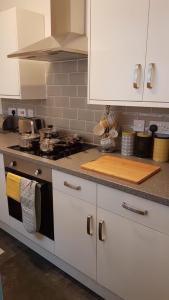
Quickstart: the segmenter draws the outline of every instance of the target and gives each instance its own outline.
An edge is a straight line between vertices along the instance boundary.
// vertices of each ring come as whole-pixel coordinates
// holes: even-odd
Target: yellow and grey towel
[[[18,202],[20,202],[20,189],[21,177],[12,173],[8,172],[7,174],[6,185],[6,192],[7,196],[17,201]]]
[[[28,233],[34,233],[38,231],[39,231],[41,220],[40,218],[41,214],[41,207],[38,205],[37,207],[38,202],[42,199],[39,198],[37,191],[36,193],[37,187],[37,182],[32,180],[27,179],[22,177],[21,180],[21,204],[22,212],[23,224]]]

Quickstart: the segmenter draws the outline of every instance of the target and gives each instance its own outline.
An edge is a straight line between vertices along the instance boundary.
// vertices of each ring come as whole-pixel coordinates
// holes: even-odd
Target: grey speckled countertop
[[[40,158],[35,156],[13,150],[6,148],[12,145],[17,145],[19,136],[18,134],[10,133],[8,134],[0,134],[0,152],[9,154],[24,159],[33,161],[42,165],[45,165],[51,168],[55,169],[95,182],[130,193],[143,198],[147,199],[169,206],[169,163],[160,163],[161,171],[144,182],[138,185],[122,180],[99,174],[94,172],[82,170],[79,166],[84,163],[95,159],[102,155],[97,149],[91,149],[85,152],[83,152],[61,159],[54,161],[49,160],[44,158]],[[160,165],[150,160],[145,160],[134,157],[129,158],[137,161],[146,162],[151,164],[155,164]],[[120,154],[111,154],[114,155],[120,156]]]

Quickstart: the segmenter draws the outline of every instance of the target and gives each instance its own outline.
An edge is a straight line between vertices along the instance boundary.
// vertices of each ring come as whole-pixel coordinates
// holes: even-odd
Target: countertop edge
[[[61,171],[68,174],[76,176],[78,176],[83,179],[84,179],[100,184],[108,187],[117,189],[121,191],[125,192],[129,194],[135,195],[135,196],[144,198],[144,199],[152,201],[162,205],[169,206],[169,199],[160,197],[153,194],[147,193],[142,191],[136,190],[128,186],[122,185],[115,182],[105,181],[107,180],[103,179],[97,178],[91,175],[83,173],[73,170],[58,166],[53,166],[53,169],[56,170]]]
[[[135,190],[133,187],[127,186],[127,182],[123,184],[124,183],[119,183],[107,180],[103,178],[98,178],[98,177],[88,173],[86,175],[85,171],[81,172],[77,170],[73,170],[69,168],[64,168],[66,167],[56,165],[51,161],[47,159],[44,159],[44,161],[38,159],[38,157],[31,156],[26,154],[21,154],[14,150],[12,150],[6,147],[2,147],[1,149],[0,147],[0,153],[5,154],[11,155],[11,156],[15,155],[16,157],[36,163],[40,164],[39,165],[48,167],[54,170],[62,171],[63,172],[72,175],[77,176],[81,178],[112,188],[134,195],[138,197],[141,197],[147,200],[148,200],[167,206],[169,206],[169,199],[158,196],[157,195],[146,192],[139,190],[138,191],[136,186]]]

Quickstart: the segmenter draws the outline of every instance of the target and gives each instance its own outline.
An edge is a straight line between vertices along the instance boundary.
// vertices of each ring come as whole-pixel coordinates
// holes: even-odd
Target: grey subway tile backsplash
[[[70,73],[70,84],[75,85],[87,85],[87,73],[81,73],[77,72],[79,73]]]
[[[80,97],[87,97],[87,85],[85,86],[78,86],[77,89],[77,96]]]
[[[85,131],[85,121],[79,120],[70,120],[70,129],[75,130],[77,130],[80,131],[78,130]]]
[[[87,99],[82,97],[70,97],[70,107],[75,108],[85,108],[86,106]]]
[[[78,114],[78,118],[79,120],[94,121],[94,111],[83,109],[79,109]]]
[[[35,115],[44,118],[47,124],[52,124],[62,131],[70,133],[77,133],[82,136],[83,136],[86,141],[98,144],[100,140],[100,138],[93,135],[93,128],[97,123],[99,121],[105,110],[105,106],[101,105],[91,105],[87,103],[87,75],[88,63],[87,59],[82,59],[73,61],[59,62],[46,64],[47,100],[26,100],[22,101],[11,99],[2,99],[2,105],[3,113],[7,113],[9,107],[24,108],[28,109],[29,108],[33,109]],[[113,106],[112,110],[119,112],[119,122],[122,129],[131,129],[133,124],[133,119],[144,119],[146,122],[146,126],[148,126],[149,121],[169,121],[169,109],[136,107],[129,107]]]
[[[63,118],[70,119],[77,119],[77,109],[65,108],[63,110]]]

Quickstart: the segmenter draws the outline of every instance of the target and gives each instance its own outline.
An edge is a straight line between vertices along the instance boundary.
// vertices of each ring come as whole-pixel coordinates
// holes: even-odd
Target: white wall
[[[14,7],[14,6],[34,11],[42,14],[45,15],[45,35],[48,36],[49,36],[51,31],[50,28],[50,0],[0,0],[0,10],[3,10]]]

